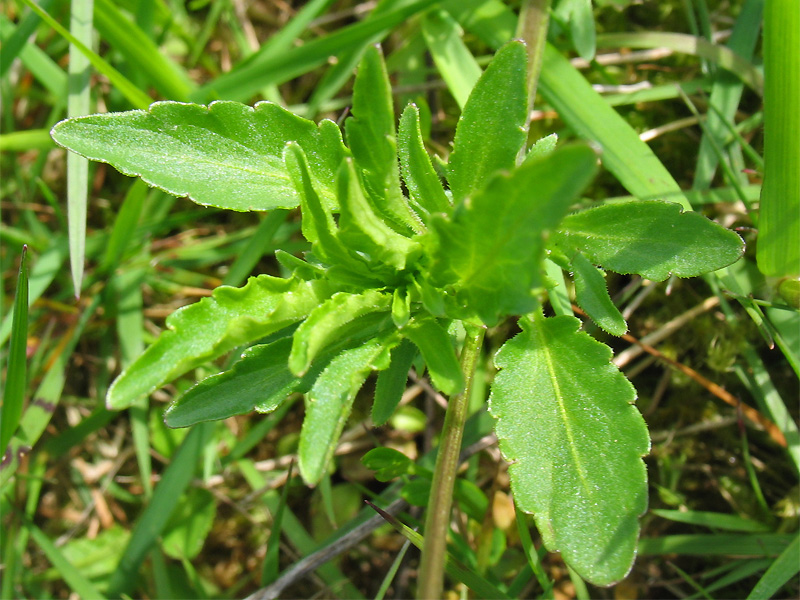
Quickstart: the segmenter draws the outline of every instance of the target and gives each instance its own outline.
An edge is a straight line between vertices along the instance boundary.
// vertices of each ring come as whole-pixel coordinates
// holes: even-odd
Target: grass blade
[[[75,298],[80,296],[85,254],[86,222],[88,186],[88,159],[73,153],[67,153],[67,194],[70,256],[70,264]],[[68,118],[89,114],[90,90],[89,86],[90,66],[87,57],[78,50],[76,46],[71,45],[69,54],[68,81]],[[93,0],[71,3],[71,12],[70,29],[75,38],[87,46],[91,45],[93,29],[92,15],[93,7]]]
[[[0,408],[0,452],[4,452],[18,426],[21,417],[27,384],[27,346],[28,324],[28,281],[27,244],[22,248],[22,254],[18,277],[16,294],[14,304],[6,383]]]
[[[793,540],[767,570],[748,596],[748,600],[753,599],[772,597],[782,586],[800,571],[800,535],[796,535]]]

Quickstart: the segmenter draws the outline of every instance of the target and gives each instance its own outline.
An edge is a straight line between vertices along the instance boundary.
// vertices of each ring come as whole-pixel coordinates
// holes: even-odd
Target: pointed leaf
[[[452,395],[460,392],[464,386],[464,380],[460,365],[454,349],[452,340],[446,329],[439,324],[437,320],[430,318],[415,318],[403,329],[403,333],[419,348],[434,385],[445,394]]]
[[[212,296],[176,311],[166,319],[167,330],[115,380],[108,392],[107,404],[112,410],[126,408],[142,396],[150,394],[164,384],[193,368],[240,345],[251,342],[284,328],[302,319],[330,295],[327,283],[320,281],[302,281],[294,279],[282,279],[263,275],[249,279],[247,284],[240,288],[221,286],[214,290]]]
[[[525,44],[518,41],[512,41],[499,50],[475,86],[458,122],[448,168],[448,179],[456,206],[466,197],[483,188],[491,176],[502,170],[509,171],[515,166],[517,156],[526,141],[527,97],[526,69],[527,65]]]
[[[410,193],[412,201],[417,208],[420,218],[427,223],[427,216],[432,213],[440,212],[450,214],[452,207],[443,188],[441,180],[434,169],[423,142],[419,120],[419,111],[415,105],[411,104],[404,110],[400,120],[399,133],[399,153],[404,182]]]
[[[498,175],[481,191],[468,201],[457,207],[451,220],[440,216],[431,220],[431,253],[434,262],[431,271],[433,282],[442,285],[451,282],[462,296],[464,305],[471,307],[487,325],[494,325],[503,315],[524,314],[534,309],[536,303],[532,289],[541,284],[540,270],[546,232],[557,225],[573,201],[594,175],[596,156],[588,147],[575,146],[564,148],[543,159],[525,163],[511,173]]]
[[[604,205],[576,213],[565,218],[552,239],[553,243],[569,256],[572,250],[580,251],[594,264],[621,274],[635,273],[654,281],[663,281],[671,275],[692,277],[730,265],[741,257],[744,249],[742,241],[737,234],[720,226],[695,212],[684,212],[679,205],[667,202],[648,201]]]
[[[354,397],[372,370],[387,368],[389,360],[389,349],[400,340],[397,336],[392,336],[388,341],[373,339],[359,347],[344,351],[331,361],[316,381],[308,395],[306,405],[306,413],[301,432],[299,451],[299,468],[305,482],[310,485],[317,484],[324,474],[333,455],[340,436],[351,410]]]
[[[366,290],[359,294],[338,292],[314,309],[308,317],[295,331],[292,349],[289,359],[289,367],[296,375],[301,376],[307,371],[317,353],[335,341],[343,339],[366,325],[359,319],[368,315],[377,317],[376,321],[389,320],[389,312],[391,305],[392,295],[375,290]]]
[[[617,337],[627,332],[627,325],[624,318],[611,299],[606,284],[603,271],[598,269],[593,265],[580,253],[576,253],[573,257],[571,263],[575,286],[576,302],[600,328]]]
[[[402,233],[420,231],[420,226],[404,199],[400,185],[396,143],[395,118],[390,84],[382,53],[378,46],[370,46],[366,50],[358,69],[353,92],[352,116],[345,123],[346,138],[358,166],[363,172],[367,189],[379,212]]]
[[[633,404],[636,394],[630,382],[610,362],[611,350],[578,329],[580,322],[570,315],[547,318],[537,314],[533,322],[521,320],[523,332],[504,344],[496,356],[495,363],[500,370],[494,381],[489,409],[497,420],[495,428],[504,457],[512,463],[509,468],[515,500],[522,510],[533,514],[547,549],[558,552],[585,579],[599,585],[608,585],[625,577],[634,560],[639,530],[638,518],[647,506],[647,478],[642,456],[649,451],[649,436],[643,419]]]
[[[554,151],[555,151],[558,140],[558,135],[554,133],[537,140],[531,147],[526,154],[525,161],[530,161],[549,156]]]
[[[283,151],[287,141],[297,141],[309,155],[312,178],[327,202],[334,204],[335,174],[346,152],[338,126],[326,120],[318,126],[274,104],[263,102],[251,107],[234,102],[221,101],[205,106],[172,102],[155,102],[148,110],[94,115],[62,121],[53,128],[51,135],[57,143],[90,159],[108,163],[127,175],[138,176],[148,183],[177,196],[188,196],[198,204],[243,211],[296,207],[299,203],[299,198],[288,176],[283,161]]]
[[[389,266],[398,271],[406,269],[407,263],[415,261],[422,251],[419,243],[402,235],[389,226],[372,208],[363,192],[352,160],[348,159],[343,164],[339,174],[339,203],[340,207],[339,228],[339,238],[345,246],[368,257],[369,261]]]

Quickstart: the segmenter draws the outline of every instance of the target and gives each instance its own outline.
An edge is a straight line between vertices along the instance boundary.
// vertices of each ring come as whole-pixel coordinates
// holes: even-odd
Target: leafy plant
[[[333,122],[312,123],[268,102],[251,108],[231,101],[204,106],[158,101],[149,110],[75,118],[59,123],[51,132],[56,143],[177,195],[186,195],[201,204],[242,211],[301,207],[302,233],[312,248],[301,258],[279,250],[276,257],[291,275],[283,279],[261,274],[240,288],[218,287],[210,297],[170,315],[165,332],[116,379],[107,396],[108,407],[121,410],[192,369],[234,349],[248,346],[230,369],[202,381],[173,402],[164,416],[168,426],[182,427],[256,410],[272,412],[292,393],[305,393],[306,413],[299,445],[299,468],[307,484],[317,484],[325,474],[357,393],[373,371],[379,372],[373,412],[375,424],[385,423],[399,402],[408,368],[420,356],[436,389],[451,397],[431,492],[430,512],[448,514],[468,394],[485,329],[517,316],[521,332],[503,345],[496,356],[497,374],[489,402],[519,510],[533,514],[548,550],[558,551],[584,579],[606,586],[624,577],[633,561],[639,529],[638,518],[647,506],[646,474],[642,458],[650,449],[646,424],[634,406],[635,389],[610,362],[611,349],[586,334],[572,315],[544,316],[543,293],[557,287],[544,271],[547,260],[574,274],[577,304],[604,330],[618,336],[628,328],[605,288],[603,269],[660,280],[698,275],[736,262],[744,248],[738,236],[695,213],[684,213],[678,205],[657,201],[609,204],[570,214],[570,209],[595,176],[597,156],[587,145],[556,148],[551,137],[527,149],[528,85],[526,47],[514,41],[501,48],[472,91],[459,121],[448,162],[432,161],[425,149],[417,107],[406,106],[396,127],[389,81],[380,49],[371,46],[360,63],[344,138]],[[427,521],[425,547],[444,540]]]

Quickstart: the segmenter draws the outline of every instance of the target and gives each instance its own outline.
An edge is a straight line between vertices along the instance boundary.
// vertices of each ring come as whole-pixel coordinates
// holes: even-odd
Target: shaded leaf
[[[417,348],[408,340],[404,340],[401,344],[392,350],[390,364],[388,368],[379,373],[376,386],[375,396],[372,408],[372,420],[376,427],[383,425],[389,420],[399,403],[405,390],[408,379],[408,374],[414,359],[417,354]]]
[[[491,388],[490,411],[497,420],[495,428],[504,457],[512,463],[509,469],[515,499],[522,510],[533,514],[547,549],[561,552],[564,559],[584,578],[598,585],[608,585],[625,577],[633,562],[639,531],[638,519],[647,506],[647,478],[642,456],[649,451],[649,438],[645,422],[633,404],[636,395],[632,385],[610,361],[611,350],[578,329],[580,322],[572,316],[545,318],[538,313],[532,322],[521,320],[523,331],[503,345],[494,361],[500,370]]]
[[[589,316],[596,324],[609,333],[619,336],[624,334],[627,330],[627,325],[622,315],[610,298],[603,272],[590,263],[581,253],[576,253],[572,258],[571,263],[575,286],[576,302]]]
[[[300,202],[284,166],[283,151],[287,142],[296,141],[310,156],[311,176],[327,203],[334,205],[335,175],[343,157],[347,154],[338,128],[332,121],[323,121],[319,126],[272,103],[263,102],[251,107],[234,102],[218,101],[206,106],[173,102],[155,102],[148,110],[94,115],[62,121],[53,128],[51,135],[57,143],[92,160],[109,163],[126,175],[139,176],[146,182],[176,196],[188,196],[198,204],[243,211],[296,207]]]
[[[733,263],[741,257],[745,245],[736,233],[726,229],[695,212],[684,212],[679,205],[667,202],[648,201],[604,205],[579,212],[565,218],[552,238],[552,243],[569,256],[573,250],[580,251],[594,264],[621,274],[635,273],[654,281],[662,281],[670,276],[691,277],[719,269]]]
[[[171,515],[168,528],[163,533],[161,543],[165,553],[175,559],[194,559],[202,548],[214,522],[216,511],[216,505],[213,495],[207,490],[199,488],[190,488]]]
[[[419,317],[411,320],[407,326],[403,329],[403,333],[419,348],[434,385],[445,394],[452,395],[460,392],[464,386],[463,374],[450,337],[446,329],[440,325],[436,319],[425,317]]]
[[[167,382],[195,367],[238,346],[251,342],[284,328],[302,319],[330,295],[327,283],[322,281],[301,281],[294,279],[282,279],[261,275],[249,279],[247,284],[240,288],[221,286],[214,290],[212,296],[174,312],[166,320],[167,330],[115,380],[108,392],[107,405],[112,409],[126,408],[140,397],[151,393]]]

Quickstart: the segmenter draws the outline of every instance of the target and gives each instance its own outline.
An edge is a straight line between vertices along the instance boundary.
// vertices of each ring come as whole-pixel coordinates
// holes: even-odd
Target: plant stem
[[[521,12],[518,24],[517,36],[527,42],[528,54],[528,68],[529,114],[533,108],[538,81],[543,61],[544,51],[549,23],[549,13],[551,0],[525,0],[521,7]]]
[[[450,399],[446,412],[432,483],[425,524],[419,583],[417,597],[423,600],[438,600],[442,597],[447,538],[454,487],[463,432],[466,419],[469,400],[473,386],[475,367],[480,356],[485,330],[482,326],[466,325],[467,333],[461,355],[461,366],[466,382],[464,391]]]

